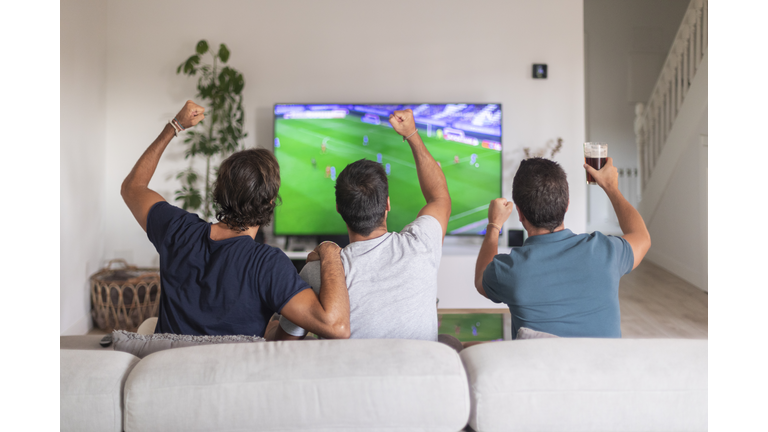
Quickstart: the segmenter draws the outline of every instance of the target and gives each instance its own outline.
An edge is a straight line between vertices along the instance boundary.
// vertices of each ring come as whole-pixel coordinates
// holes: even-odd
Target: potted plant
[[[187,146],[184,159],[202,157],[205,161],[204,183],[202,187],[198,187],[200,176],[191,166],[177,175],[182,184],[180,189],[175,192],[175,201],[181,201],[184,210],[198,212],[203,219],[210,221],[216,212],[212,196],[212,183],[216,176],[215,168],[212,173],[211,160],[224,158],[243,147],[240,141],[248,135],[243,131],[244,113],[242,102],[242,93],[244,86],[244,80],[242,74],[229,66],[225,66],[231,54],[225,44],[221,43],[217,52],[210,50],[206,40],[200,40],[196,46],[196,52],[177,67],[177,75],[182,73],[188,76],[197,76],[197,102],[206,107],[206,119],[200,122],[202,128],[187,131],[184,142]]]

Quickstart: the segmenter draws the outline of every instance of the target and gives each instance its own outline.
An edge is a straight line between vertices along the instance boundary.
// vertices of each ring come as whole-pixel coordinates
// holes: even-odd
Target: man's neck
[[[217,241],[240,236],[249,236],[254,240],[260,226],[250,227],[244,231],[237,231],[229,227],[227,224],[219,222],[211,225],[211,229],[210,236],[212,240]]]
[[[564,223],[553,230],[551,233],[548,229],[544,228],[533,227],[533,226],[526,224],[525,228],[528,233],[528,237],[531,237],[539,235],[543,235],[552,233],[564,230]]]
[[[361,241],[371,240],[382,236],[387,233],[386,223],[379,227],[366,236],[351,231],[348,226],[348,231],[350,243]]]

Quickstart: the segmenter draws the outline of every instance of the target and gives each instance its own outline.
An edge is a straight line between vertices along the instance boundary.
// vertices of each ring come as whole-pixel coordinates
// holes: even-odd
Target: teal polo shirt
[[[497,303],[505,303],[509,308],[512,320],[512,337],[515,338],[519,328],[524,327],[553,334],[560,337],[621,338],[618,290],[620,277],[632,270],[634,262],[634,255],[630,245],[624,238],[597,233],[577,235],[567,229],[556,232],[527,238],[523,245],[507,254],[496,255],[483,274],[483,287],[488,298]]]

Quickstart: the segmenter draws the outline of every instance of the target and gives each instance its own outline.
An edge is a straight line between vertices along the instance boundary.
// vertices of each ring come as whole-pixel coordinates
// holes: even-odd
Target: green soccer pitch
[[[482,341],[503,340],[503,313],[497,313],[489,314],[487,313],[482,313],[478,314],[438,314],[438,334],[448,334],[454,336],[461,342]]]
[[[275,208],[275,235],[347,234],[346,225],[335,209],[335,183],[328,172],[333,166],[337,177],[348,164],[361,159],[377,160],[377,153],[382,155],[381,165],[391,164],[388,177],[391,208],[387,218],[387,231],[399,231],[416,218],[419,211],[426,203],[420,189],[414,159],[408,144],[389,126],[364,123],[358,117],[350,115],[343,119],[277,119],[275,123],[275,135],[280,145],[274,149],[281,171],[280,205]],[[487,209],[491,200],[501,196],[501,152],[437,138],[435,132],[431,138],[420,128],[419,132],[428,150],[442,166],[452,200],[452,213],[448,227],[449,234],[476,234],[485,228],[487,221]],[[470,164],[471,154],[477,154],[476,164]],[[369,138],[366,146],[363,140],[364,136]]]

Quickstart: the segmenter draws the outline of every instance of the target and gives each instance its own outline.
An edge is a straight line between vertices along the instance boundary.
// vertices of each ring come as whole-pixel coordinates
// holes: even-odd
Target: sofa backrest
[[[140,360],[131,354],[109,350],[73,350],[61,349],[60,354],[60,430],[78,432],[104,432],[111,431],[118,432],[122,430],[123,413],[122,398],[124,384],[130,372]]]
[[[198,346],[161,351],[145,357],[132,372],[125,386],[125,431],[133,432],[204,430],[208,431],[239,430],[366,430],[375,425],[384,430],[414,430],[459,431],[466,426],[470,410],[467,377],[460,358],[455,351],[440,343],[413,340],[322,340]]]
[[[571,339],[559,338],[500,342],[477,345],[464,350],[461,354],[469,380],[472,407],[469,423],[477,431],[534,431],[546,430],[569,431],[707,431],[707,340],[651,339]]]

